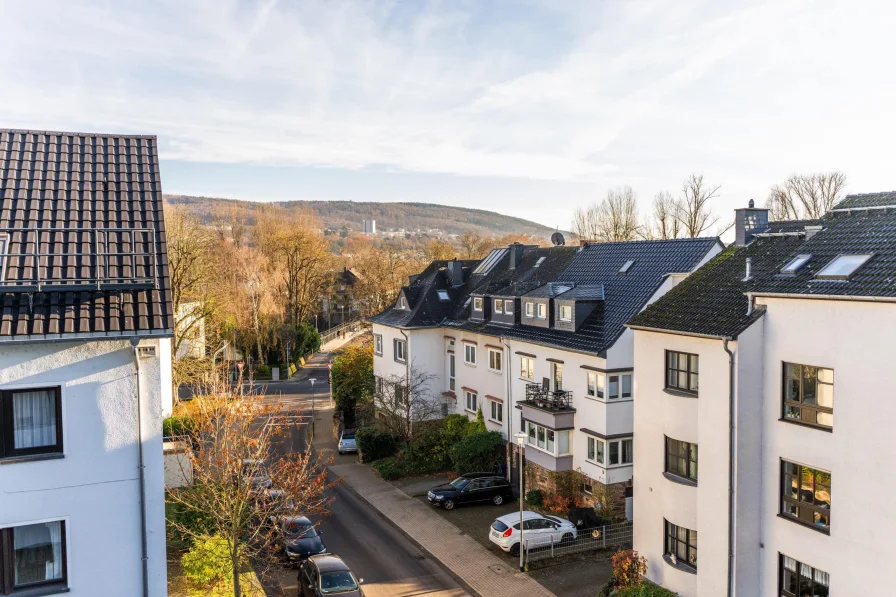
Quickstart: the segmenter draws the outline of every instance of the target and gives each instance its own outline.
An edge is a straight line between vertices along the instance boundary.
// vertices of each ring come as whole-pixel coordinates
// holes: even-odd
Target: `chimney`
[[[525,250],[525,245],[518,242],[509,245],[508,248],[510,256],[509,269],[514,270],[521,264]]]
[[[447,275],[452,287],[462,286],[463,282],[463,278],[462,263],[458,261],[456,257],[447,263]]]
[[[746,259],[746,267],[745,276],[743,281],[747,281],[751,279],[752,275],[751,268],[752,263],[752,259],[748,256]]]
[[[805,226],[805,240],[809,240],[816,234],[822,230],[822,226],[818,225]]]
[[[735,228],[736,235],[735,246],[745,246],[753,240],[755,234],[765,231],[768,227],[768,209],[764,208],[756,208],[751,198],[747,208],[740,208],[736,209]]]

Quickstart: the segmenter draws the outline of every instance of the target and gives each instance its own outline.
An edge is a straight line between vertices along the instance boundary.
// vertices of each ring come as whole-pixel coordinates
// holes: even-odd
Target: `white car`
[[[572,541],[577,537],[576,527],[572,522],[550,515],[545,516],[531,511],[524,511],[522,515],[523,523],[523,537],[528,549],[560,544]],[[497,518],[491,526],[489,536],[490,541],[498,545],[503,551],[508,552],[515,556],[519,556],[520,544],[520,513],[516,512]]]

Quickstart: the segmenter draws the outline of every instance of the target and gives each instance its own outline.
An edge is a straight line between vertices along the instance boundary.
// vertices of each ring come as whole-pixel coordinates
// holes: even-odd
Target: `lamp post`
[[[519,553],[520,557],[519,564],[520,573],[524,571],[524,525],[523,517],[524,505],[523,482],[524,475],[523,466],[523,456],[524,446],[527,439],[527,434],[521,432],[514,435],[517,441],[519,453],[519,465],[518,469],[519,479],[519,495],[520,517],[520,549]]]
[[[314,390],[315,378],[308,378],[311,384],[312,398],[312,437],[314,433],[315,419],[315,394]]]

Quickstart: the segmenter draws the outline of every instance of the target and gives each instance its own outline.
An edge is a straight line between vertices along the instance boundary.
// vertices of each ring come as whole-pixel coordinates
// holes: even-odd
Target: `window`
[[[665,530],[665,543],[664,552],[666,556],[673,557],[678,563],[689,567],[695,570],[697,569],[697,533],[696,531],[680,527],[664,520]]]
[[[535,313],[535,304],[532,302],[526,302],[525,305],[525,316],[530,318],[534,317]]]
[[[383,352],[383,339],[381,334],[374,334],[374,351],[376,355],[382,356]]]
[[[628,272],[631,267],[634,263],[634,261],[633,260],[629,260],[624,263],[619,270],[619,274],[624,274]]]
[[[455,355],[452,353],[448,355],[449,390],[454,392],[456,388],[456,380]]]
[[[823,279],[835,279],[846,280],[872,257],[869,253],[862,255],[841,255],[835,258],[819,271],[816,277]]]
[[[806,264],[811,257],[811,254],[801,254],[798,255],[784,266],[781,270],[781,273],[788,274],[793,274]]]
[[[473,300],[473,309],[476,311],[482,311],[483,309],[483,298],[481,297],[474,297]]]
[[[598,374],[594,372],[587,372],[587,396],[597,397],[597,382]]]
[[[437,294],[440,301],[449,301],[450,299],[448,291],[443,289],[441,290],[437,290]]]
[[[530,357],[522,356],[520,360],[521,366],[521,370],[520,377],[529,380],[534,380],[534,367],[535,359]]]
[[[513,315],[514,311],[514,300],[505,300],[504,305],[504,313],[508,315]]]
[[[831,494],[831,473],[782,460],[782,491],[781,514],[786,517],[805,524],[823,532],[829,532],[830,524]]]
[[[385,387],[383,378],[379,376],[375,376],[375,391],[379,396],[383,396]]]
[[[546,257],[544,256],[540,257],[539,258],[533,266],[533,268],[537,268],[545,261]]]
[[[494,299],[493,306],[494,304],[494,312],[495,314],[499,314],[503,313],[503,309],[504,301],[501,299]]]
[[[783,363],[783,419],[829,429],[833,427],[833,370],[825,368],[789,363]]]
[[[587,459],[597,464],[602,465],[604,464],[605,447],[604,441],[593,437],[587,437]]]
[[[475,365],[476,363],[476,345],[470,344],[464,344],[465,362],[466,364]]]
[[[633,460],[633,439],[623,439],[625,440],[608,441],[609,447],[609,465],[623,465],[632,464]]]
[[[561,456],[570,454],[570,430],[561,430],[557,431],[535,424],[531,422],[527,422],[528,430],[528,442],[530,446],[536,447],[555,456]]]
[[[621,376],[622,380],[622,398],[632,398],[632,374],[625,374]]]
[[[780,597],[828,597],[830,586],[829,574],[802,563],[783,554],[779,554],[780,564],[779,578],[780,582]]]
[[[0,594],[11,594],[22,590],[56,586],[65,588],[67,574],[65,540],[65,524],[62,520],[0,529]]]
[[[608,384],[607,399],[612,400],[622,398],[632,398],[632,374],[625,374],[621,375],[608,375]],[[600,397],[603,397],[603,387],[601,387]],[[603,376],[601,376],[601,385],[603,385]]]
[[[0,392],[0,457],[18,457],[41,454],[62,453],[63,449],[62,441],[61,390],[57,388],[40,388],[4,391]]]
[[[394,360],[400,362],[405,362],[407,357],[406,352],[406,341],[402,340],[394,339]]]
[[[593,485],[591,481],[586,479],[587,480],[583,481],[582,492],[586,494],[587,495],[592,495],[593,493]]]
[[[490,419],[495,422],[499,423],[503,423],[503,403],[495,400],[490,400]]]
[[[466,404],[465,405],[466,410],[473,412],[477,412],[477,393],[467,390],[465,393]]]
[[[537,306],[537,313],[538,313],[537,317],[540,319],[546,319],[547,317],[546,304],[540,302]]]
[[[665,437],[666,448],[665,471],[679,477],[690,479],[696,482],[698,473],[698,449],[697,444],[680,441]]]
[[[675,389],[690,393],[697,394],[698,390],[698,355],[680,352],[666,351],[667,366],[666,387]]]
[[[500,350],[489,349],[489,370],[495,372],[502,372],[502,359],[503,355]]]
[[[551,368],[552,376],[551,374],[552,390],[557,391],[562,390],[563,386],[562,382],[563,370],[563,364],[561,363],[551,362]]]
[[[572,306],[568,305],[560,305],[560,320],[566,322],[572,322]]]
[[[406,299],[404,295],[400,295],[398,299],[397,306],[398,309],[407,309],[407,303]]]

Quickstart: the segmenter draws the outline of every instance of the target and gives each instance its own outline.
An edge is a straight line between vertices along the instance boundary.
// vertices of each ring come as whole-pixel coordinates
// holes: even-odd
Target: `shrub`
[[[640,586],[623,588],[618,591],[617,597],[678,597],[678,594],[653,583],[645,580]]]
[[[361,457],[363,462],[370,463],[385,458],[396,455],[400,445],[399,439],[394,435],[374,427],[369,427],[358,430],[356,439]]]
[[[647,563],[645,558],[632,549],[626,549],[615,552],[612,557],[613,574],[619,588],[634,587],[640,587],[643,575],[647,572]]]
[[[185,548],[191,544],[194,536],[212,534],[211,520],[201,511],[192,509],[180,502],[173,502],[166,499],[165,509],[167,540],[169,544],[179,547]],[[193,487],[183,487],[171,491],[185,492],[200,490]]]
[[[473,434],[463,439],[451,449],[451,459],[455,472],[460,475],[471,472],[484,471],[492,471],[496,463],[500,463],[502,459],[502,451],[504,447],[504,440],[500,433],[495,432]]]
[[[381,477],[385,480],[393,480],[401,478],[407,474],[406,466],[403,458],[392,456],[378,460],[372,464],[373,468],[377,470]]]
[[[256,369],[256,377],[272,377],[271,366],[262,364],[264,365],[259,365]]]
[[[172,416],[163,420],[163,437],[191,436],[196,426],[194,419],[189,416]]]
[[[484,417],[481,407],[477,411],[476,419],[470,423],[469,431],[468,433],[469,435],[481,433],[485,433],[488,431],[484,421]]]
[[[233,566],[227,542],[222,536],[204,536],[195,540],[192,547],[181,557],[181,561],[185,576],[195,583],[207,587],[212,587],[220,583],[231,583],[233,578]]]
[[[542,491],[538,489],[533,490],[529,491],[525,494],[525,500],[528,505],[535,507],[540,508],[544,506],[544,497]]]
[[[543,504],[544,508],[551,512],[556,513],[565,512],[569,510],[571,506],[569,498],[558,493],[549,493],[543,500]]]

